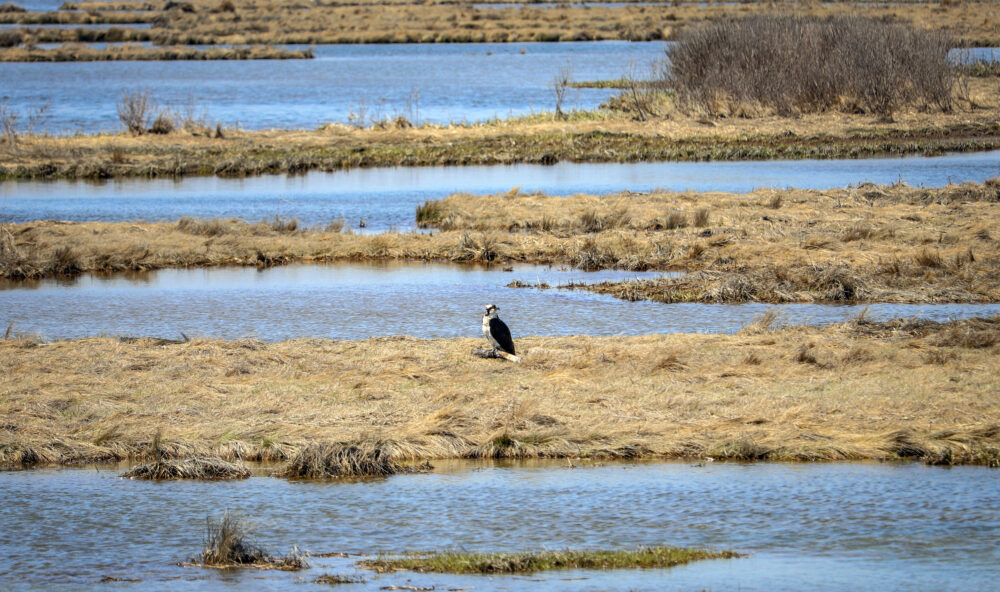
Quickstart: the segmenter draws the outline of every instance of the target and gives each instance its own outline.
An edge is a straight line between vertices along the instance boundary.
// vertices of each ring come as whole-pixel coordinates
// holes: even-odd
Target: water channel
[[[319,590],[330,586],[310,583],[323,573],[359,576],[367,581],[337,590],[376,590],[395,585],[477,590],[735,590],[773,592],[804,590],[968,591],[993,589],[1000,572],[1000,496],[996,470],[977,467],[938,468],[919,465],[835,464],[768,464],[678,463],[566,467],[563,463],[506,465],[438,462],[435,472],[362,482],[292,482],[263,476],[236,483],[172,482],[155,483],[120,480],[117,470],[44,470],[0,473],[0,522],[4,527],[0,542],[0,587],[9,590],[216,590],[220,589]],[[381,576],[353,567],[358,558],[311,558],[312,568],[303,572],[219,571],[177,566],[200,551],[206,517],[219,518],[227,508],[253,518],[262,546],[283,554],[293,545],[313,553],[343,552],[361,554],[415,550],[507,551],[547,549],[616,549],[661,544],[738,550],[748,558],[707,561],[667,570],[573,571],[500,577],[425,575],[403,572]],[[103,577],[142,580],[100,583]]]
[[[99,335],[152,336],[175,339],[183,335],[232,339],[251,337],[272,341],[306,337],[353,339],[394,335],[434,338],[481,336],[481,316],[485,304],[497,303],[515,338],[532,335],[634,335],[677,332],[734,333],[773,306],[765,304],[718,305],[712,304],[628,302],[582,290],[506,288],[511,281],[557,285],[577,282],[618,281],[660,274],[611,271],[594,272],[520,265],[508,270],[451,264],[346,264],[338,265],[293,265],[259,270],[251,268],[169,269],[133,275],[99,276],[87,275],[71,280],[0,283],[0,330],[12,322],[14,331],[50,339],[75,338]],[[848,320],[866,309],[873,321],[912,316],[936,320],[1000,314],[1000,304],[903,305],[882,303],[866,306],[795,304],[778,306],[779,324],[824,325]]]
[[[251,221],[275,217],[296,218],[305,225],[324,224],[341,217],[355,229],[364,218],[367,231],[413,228],[415,207],[429,199],[437,199],[458,191],[479,194],[505,192],[518,185],[525,192],[542,191],[552,195],[599,194],[623,191],[649,191],[653,189],[745,192],[760,188],[794,187],[824,189],[866,182],[889,184],[902,181],[914,186],[939,187],[949,183],[980,182],[1000,174],[1000,151],[924,157],[777,161],[593,163],[562,162],[553,166],[533,165],[442,167],[389,167],[330,172],[312,172],[302,175],[271,175],[248,178],[190,177],[179,179],[123,179],[97,183],[89,181],[0,181],[0,222],[19,222],[44,219],[88,221],[178,220],[181,216],[241,218]]]

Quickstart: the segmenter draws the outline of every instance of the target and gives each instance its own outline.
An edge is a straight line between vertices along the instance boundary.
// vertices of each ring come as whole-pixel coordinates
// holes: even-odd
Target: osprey
[[[519,357],[515,355],[515,349],[510,331],[506,324],[497,317],[498,305],[491,304],[486,307],[482,322],[482,330],[487,339],[494,349],[494,352],[508,360],[516,362],[520,361]]]

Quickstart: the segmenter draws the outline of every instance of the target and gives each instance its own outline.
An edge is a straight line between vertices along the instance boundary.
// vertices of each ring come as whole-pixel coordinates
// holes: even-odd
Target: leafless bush
[[[667,49],[671,63],[670,84],[677,90],[681,100],[714,114],[739,114],[767,108],[782,114],[838,109],[870,113],[889,118],[899,108],[912,105],[950,111],[955,75],[946,55],[952,44],[946,36],[900,24],[854,16],[825,18],[794,16],[758,15],[708,24],[684,33],[677,44]]]
[[[564,114],[562,108],[570,86],[570,81],[572,69],[567,65],[560,68],[554,77],[552,85],[555,98],[555,113],[558,118],[563,118]]]
[[[0,132],[5,143],[12,144],[17,144],[22,135],[29,135],[33,133],[35,126],[43,120],[50,104],[46,103],[38,107],[29,107],[26,112],[25,123],[22,127],[22,113],[12,108],[4,102],[0,102]]]
[[[146,130],[147,123],[153,116],[155,104],[148,90],[134,90],[123,93],[117,104],[117,111],[120,121],[132,135],[142,135]]]

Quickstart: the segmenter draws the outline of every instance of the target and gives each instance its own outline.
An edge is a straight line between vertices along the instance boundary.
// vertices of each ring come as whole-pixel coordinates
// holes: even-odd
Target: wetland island
[[[0,5],[0,497],[1,551],[14,562],[0,568],[0,588],[15,590],[191,589],[528,590],[730,590],[988,589],[994,582],[1000,521],[1000,59],[1000,9],[992,2],[471,2],[463,0],[27,1]]]

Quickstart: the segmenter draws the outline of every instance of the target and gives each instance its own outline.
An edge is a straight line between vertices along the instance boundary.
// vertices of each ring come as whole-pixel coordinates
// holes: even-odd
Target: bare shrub
[[[117,104],[117,111],[119,119],[129,132],[134,135],[142,135],[146,130],[147,123],[152,116],[155,109],[155,104],[148,90],[134,90],[123,93]]]
[[[955,75],[947,56],[951,43],[944,34],[918,30],[909,25],[855,16],[822,18],[801,16],[756,15],[712,23],[683,32],[677,43],[667,49],[671,65],[669,82],[677,91],[681,100],[712,114],[740,114],[765,108],[783,114],[837,109],[870,113],[889,119],[901,106],[925,106],[950,111]]]
[[[565,116],[562,108],[568,92],[570,88],[570,80],[572,71],[569,65],[560,68],[554,77],[552,85],[555,99],[555,113],[558,118],[562,118]]]
[[[14,145],[18,143],[22,135],[29,135],[33,133],[35,126],[43,120],[50,106],[47,102],[40,106],[28,108],[24,114],[10,107],[5,102],[0,102],[0,133],[4,142]],[[21,126],[22,115],[24,115],[25,124]]]

